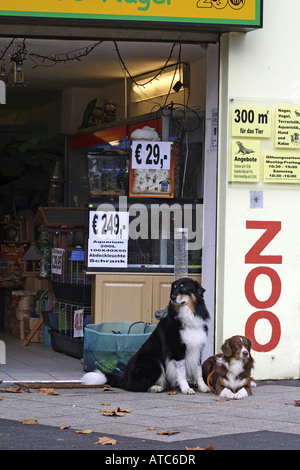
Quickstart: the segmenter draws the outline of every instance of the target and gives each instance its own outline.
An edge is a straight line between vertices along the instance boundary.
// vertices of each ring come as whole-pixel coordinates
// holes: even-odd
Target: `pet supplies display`
[[[91,322],[91,308],[58,301],[54,301],[51,310],[43,311],[42,313],[45,325],[49,327],[49,331],[51,339],[51,344],[54,351],[61,352],[79,358],[83,358],[83,347],[84,327]]]
[[[106,322],[98,324],[90,324],[85,327],[84,336],[84,370],[88,371],[100,369],[104,372],[110,372],[121,373],[125,368],[129,360],[141,347],[155,329],[156,325],[140,322],[132,322],[120,321],[118,322]]]
[[[90,196],[112,195],[124,195],[128,194],[129,159],[128,158],[128,154],[124,151],[115,149],[113,150],[105,150],[102,152],[92,152],[88,154],[89,170]]]

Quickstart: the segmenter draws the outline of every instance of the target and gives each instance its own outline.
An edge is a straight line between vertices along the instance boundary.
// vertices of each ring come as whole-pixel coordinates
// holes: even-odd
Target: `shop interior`
[[[0,266],[0,337],[7,343],[11,337],[24,353],[31,347],[40,347],[78,361],[83,358],[83,337],[76,332],[75,317],[80,310],[81,327],[93,322],[92,278],[94,269],[87,269],[89,211],[106,202],[118,208],[120,196],[126,197],[128,207],[136,203],[151,204],[186,205],[193,215],[203,200],[207,43],[183,43],[39,39],[27,38],[0,38],[0,79],[6,83],[6,104],[0,104],[0,151],[1,165],[0,188],[0,233],[1,239]],[[174,225],[172,221],[168,239],[161,241],[161,233],[155,240],[150,237],[129,240],[127,268],[116,271],[141,274],[174,272]],[[131,144],[135,139],[171,141],[172,174],[134,174],[131,165]],[[189,253],[189,271],[201,276],[201,249]]]

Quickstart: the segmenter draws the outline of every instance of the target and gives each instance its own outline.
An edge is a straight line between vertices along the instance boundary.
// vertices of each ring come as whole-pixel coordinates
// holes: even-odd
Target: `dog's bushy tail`
[[[106,382],[107,384],[107,379],[105,375],[100,371],[98,370],[94,370],[96,371],[85,373],[81,379],[81,383],[84,385],[104,385]]]
[[[122,375],[118,374],[109,373],[105,374],[99,370],[94,370],[93,372],[89,372],[85,373],[81,379],[81,383],[84,385],[102,385],[107,384],[111,386],[117,386],[121,387],[121,385]]]

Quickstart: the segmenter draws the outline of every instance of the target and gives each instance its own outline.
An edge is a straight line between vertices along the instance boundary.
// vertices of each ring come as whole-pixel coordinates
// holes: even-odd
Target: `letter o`
[[[253,307],[258,308],[269,308],[273,306],[278,300],[281,294],[281,282],[280,278],[278,274],[274,269],[267,267],[260,266],[250,271],[245,281],[245,294],[248,301]],[[255,294],[254,290],[254,286],[256,278],[261,274],[265,274],[270,278],[272,286],[272,290],[270,296],[267,300],[263,301],[258,300]]]
[[[274,313],[267,311],[257,311],[252,314],[248,319],[245,326],[245,336],[250,338],[252,341],[252,350],[259,352],[268,352],[276,348],[280,340],[281,334],[281,328],[280,321]],[[271,325],[272,329],[272,333],[271,338],[269,342],[263,345],[257,342],[255,338],[255,327],[258,320],[265,319],[269,321]]]

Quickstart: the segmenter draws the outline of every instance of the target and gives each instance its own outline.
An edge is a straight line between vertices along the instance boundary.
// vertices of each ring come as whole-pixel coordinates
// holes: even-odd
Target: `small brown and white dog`
[[[252,394],[251,388],[257,384],[250,375],[254,362],[251,353],[252,342],[248,337],[236,335],[226,340],[221,347],[222,353],[210,357],[205,360],[202,367],[204,381],[208,385],[212,392],[224,398],[235,399],[240,399],[248,396]]]

